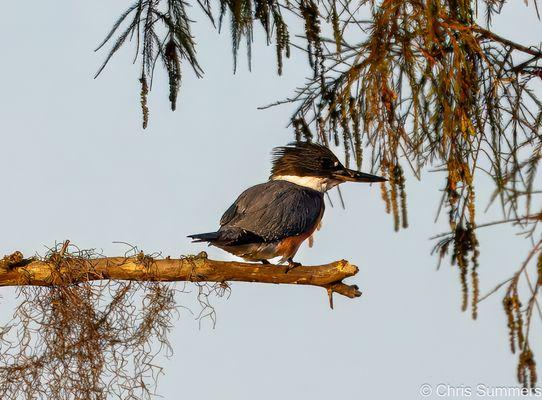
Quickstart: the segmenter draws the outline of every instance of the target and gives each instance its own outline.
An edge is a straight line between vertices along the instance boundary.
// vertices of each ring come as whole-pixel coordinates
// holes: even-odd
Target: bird
[[[302,243],[311,236],[321,221],[325,208],[324,193],[343,182],[383,182],[388,180],[382,177],[346,168],[328,147],[314,142],[298,141],[273,149],[271,174],[268,181],[246,189],[224,213],[220,221],[220,228],[216,231],[189,235],[193,242],[205,242],[248,261],[270,264],[269,260],[280,257],[279,264],[288,263],[286,272],[301,265],[293,259]]]

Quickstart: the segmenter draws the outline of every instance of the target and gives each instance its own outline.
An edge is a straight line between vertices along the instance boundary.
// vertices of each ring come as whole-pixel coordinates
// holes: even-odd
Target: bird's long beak
[[[353,170],[347,168],[341,169],[343,170],[338,171],[333,175],[335,179],[342,181],[361,182],[369,183],[378,182],[383,182],[388,180],[382,177],[361,172]]]

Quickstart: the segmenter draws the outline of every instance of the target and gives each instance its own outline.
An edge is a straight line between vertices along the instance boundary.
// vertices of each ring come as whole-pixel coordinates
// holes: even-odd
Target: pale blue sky
[[[97,81],[92,79],[105,54],[92,52],[127,2],[15,2],[0,0],[4,17],[0,29],[4,54],[0,69],[2,96],[0,100],[0,175],[3,189],[0,198],[0,255],[19,249],[29,255],[66,238],[83,248],[96,248],[113,256],[126,250],[112,241],[130,242],[147,251],[161,251],[172,256],[200,252],[204,247],[190,243],[185,235],[216,229],[221,214],[244,188],[268,179],[270,148],[292,140],[292,132],[285,127],[292,109],[287,106],[259,112],[256,107],[290,95],[309,70],[303,56],[285,62],[284,77],[276,77],[274,47],[264,48],[259,33],[253,51],[253,73],[248,72],[241,54],[237,76],[233,74],[228,31],[219,36],[199,13],[195,13],[199,61],[207,74],[198,81],[186,66],[176,113],[169,112],[164,75],[160,73],[148,101],[151,108],[149,128],[142,132],[139,104],[138,67],[130,65],[134,51],[123,49]],[[157,392],[169,400],[184,398],[243,400],[289,398],[321,400],[333,398],[415,399],[421,383],[515,385],[515,359],[510,353],[500,294],[482,303],[478,322],[460,312],[460,288],[457,271],[445,265],[436,273],[436,260],[429,255],[433,243],[427,238],[446,229],[445,224],[433,224],[443,180],[441,176],[425,173],[422,183],[408,179],[410,229],[394,234],[391,219],[385,213],[378,186],[353,185],[342,187],[348,209],[328,207],[313,249],[303,246],[296,259],[306,264],[318,264],[345,258],[361,267],[353,281],[361,287],[363,297],[353,300],[336,297],[334,312],[328,309],[325,292],[316,288],[234,283],[231,298],[214,301],[219,319],[215,329],[204,323],[202,328],[187,314],[178,321],[171,335],[175,356],[163,362],[167,370]],[[481,231],[481,285],[483,293],[510,275],[525,256],[529,244],[513,237],[507,227]],[[542,31],[532,11],[520,3],[508,7],[509,21],[498,25],[498,32],[535,45]],[[11,289],[3,289],[1,303],[6,319],[14,304]],[[228,255],[210,247],[210,257],[229,260]],[[478,194],[490,187],[481,183]]]

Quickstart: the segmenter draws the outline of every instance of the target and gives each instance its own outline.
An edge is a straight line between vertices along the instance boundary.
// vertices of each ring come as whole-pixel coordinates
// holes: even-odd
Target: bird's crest
[[[272,177],[288,175],[307,176],[319,176],[329,171],[343,167],[341,163],[331,150],[324,146],[316,143],[308,142],[294,142],[287,145],[274,148],[272,152],[272,168],[271,175]]]

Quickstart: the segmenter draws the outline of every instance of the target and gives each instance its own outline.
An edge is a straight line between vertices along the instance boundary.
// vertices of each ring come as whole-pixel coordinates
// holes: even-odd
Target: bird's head
[[[273,150],[273,164],[270,180],[285,180],[323,192],[339,184],[347,181],[356,182],[382,182],[387,180],[385,178],[345,168],[331,150],[324,146],[319,144],[307,142],[295,142],[283,147],[278,147]]]

